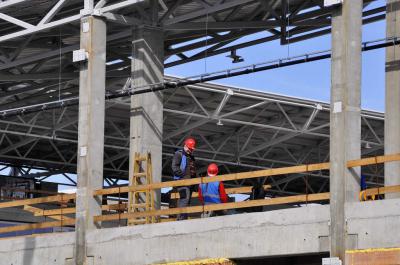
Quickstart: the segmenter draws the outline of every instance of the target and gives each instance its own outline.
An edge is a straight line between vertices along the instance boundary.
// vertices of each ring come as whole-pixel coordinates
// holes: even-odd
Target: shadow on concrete
[[[22,263],[21,265],[29,265],[33,264],[33,260],[34,252],[36,244],[36,237],[26,237],[24,243],[24,249]]]

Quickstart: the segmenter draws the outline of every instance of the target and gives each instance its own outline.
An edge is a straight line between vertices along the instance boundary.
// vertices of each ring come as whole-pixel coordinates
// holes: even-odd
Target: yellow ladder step
[[[134,193],[132,194],[139,193],[146,193],[150,191],[151,190],[137,190],[131,193]]]
[[[135,161],[139,161],[138,162],[142,161],[146,161],[147,160],[147,156],[140,156],[136,158]]]
[[[131,209],[136,208],[145,208],[147,206],[146,203],[142,203],[138,204],[132,204],[130,205]]]
[[[145,172],[138,172],[140,173],[135,173],[134,172],[133,177],[146,177],[147,175],[147,173]]]

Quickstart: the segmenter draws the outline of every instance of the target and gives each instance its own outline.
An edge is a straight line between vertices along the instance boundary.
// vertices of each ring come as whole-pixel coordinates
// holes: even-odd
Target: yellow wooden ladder
[[[129,182],[130,186],[136,186],[143,185],[152,184],[152,171],[151,154],[142,155],[136,152],[134,158],[133,173],[130,177]],[[138,190],[140,191],[129,192],[128,196],[129,200],[128,207],[128,213],[133,213],[138,212],[149,211],[154,210],[154,190]],[[153,215],[152,217],[136,218],[128,218],[128,225],[147,224],[155,222],[155,218]]]

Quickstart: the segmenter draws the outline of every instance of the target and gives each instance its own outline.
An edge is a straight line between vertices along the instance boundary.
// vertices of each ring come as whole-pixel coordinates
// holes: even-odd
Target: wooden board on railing
[[[264,199],[247,201],[218,204],[209,205],[201,206],[193,206],[189,207],[160,210],[145,212],[129,213],[115,214],[95,216],[94,219],[95,222],[103,221],[107,221],[132,218],[136,218],[153,216],[168,215],[173,215],[185,213],[198,213],[206,211],[212,211],[244,208],[262,206],[285,204],[296,203],[305,203],[309,202],[329,200],[329,193],[317,193],[319,194],[300,195],[285,197],[281,197],[269,199]]]
[[[149,185],[144,185],[133,187],[126,186],[122,187],[102,189],[94,191],[94,196],[101,195],[124,193],[132,191],[167,188],[172,187],[187,186],[218,181],[226,181],[239,180],[262,177],[299,173],[303,173],[321,170],[328,170],[330,167],[330,162],[322,163],[276,168],[267,169],[248,172],[243,172],[239,173],[222,175],[211,178],[198,178],[164,182],[156,183]],[[396,161],[400,161],[400,154],[394,154],[390,155],[380,156],[347,161],[347,167],[351,168],[352,167],[363,166]]]
[[[54,202],[60,202],[67,201],[73,199],[75,199],[75,194],[63,194],[61,195],[50,196],[31,199],[15,200],[16,201],[1,202],[0,204],[0,208],[5,208],[21,206],[36,204]]]
[[[390,155],[378,156],[360,159],[355,160],[351,160],[347,162],[347,167],[351,168],[353,167],[364,166],[369,165],[380,164],[388,162],[400,161],[400,154],[392,154]]]
[[[69,214],[73,214],[76,212],[76,208],[72,207],[68,208],[61,208],[57,209],[45,210],[39,209],[42,211],[36,211],[34,214],[34,216],[47,216],[60,215]]]
[[[74,207],[69,207],[71,208],[66,208],[47,210],[35,208],[37,209],[39,209],[34,212],[34,216],[49,216],[58,215],[69,214],[73,214],[76,212],[76,208]],[[121,210],[123,211],[127,209],[127,203],[122,203],[120,204],[102,205],[102,210],[108,211],[111,210]]]
[[[195,185],[203,183],[207,183],[219,181],[227,181],[248,179],[260,177],[273,176],[287,174],[298,173],[302,173],[320,170],[324,170],[329,169],[329,163],[317,163],[319,164],[314,164],[294,166],[281,168],[274,168],[262,170],[222,175],[210,178],[209,177],[205,177],[189,179],[173,181],[154,183],[149,185],[133,186],[128,186],[112,188],[100,189],[93,192],[94,196],[101,195],[117,194],[122,193],[137,191],[151,190],[164,188]]]
[[[38,223],[19,225],[14,226],[2,227],[0,229],[0,233],[5,233],[21,231],[38,229],[54,227],[58,227],[74,225],[75,223],[75,219],[68,219],[68,220],[63,217],[61,221],[55,221]]]
[[[372,188],[364,190],[366,196],[370,196],[383,194],[392,193],[400,192],[400,185],[395,185],[397,186],[389,186],[376,188]]]
[[[58,220],[72,220],[73,218],[68,217],[64,215],[62,215],[66,213],[61,211],[61,214],[49,214],[48,211],[46,215],[45,214],[45,212],[49,210],[44,210],[36,207],[28,206],[30,205],[25,205],[23,209],[32,213],[36,216],[46,216],[53,219]],[[75,214],[75,210],[74,208],[74,212]]]

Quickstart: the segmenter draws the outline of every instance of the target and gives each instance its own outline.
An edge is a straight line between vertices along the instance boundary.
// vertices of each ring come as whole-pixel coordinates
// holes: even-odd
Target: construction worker
[[[212,182],[200,184],[198,189],[199,197],[200,202],[204,205],[224,203],[228,202],[228,197],[225,190],[223,183],[219,181],[215,181],[217,182]],[[215,163],[211,163],[208,167],[207,172],[207,176],[211,178],[217,176],[218,172],[218,167]],[[202,214],[202,217],[207,217],[221,215],[223,215],[227,212],[223,211],[215,211],[213,212],[207,212]]]
[[[185,139],[184,148],[175,152],[172,162],[172,169],[174,176],[174,180],[188,179],[197,177],[196,173],[195,160],[193,153],[195,149],[196,145],[196,141],[192,138]],[[190,203],[191,196],[192,192],[192,188],[187,186],[183,186],[181,187],[177,187],[177,191],[179,194],[179,199],[177,205],[179,207],[187,207]],[[188,218],[187,214],[181,214],[177,216],[177,220],[183,220]]]

